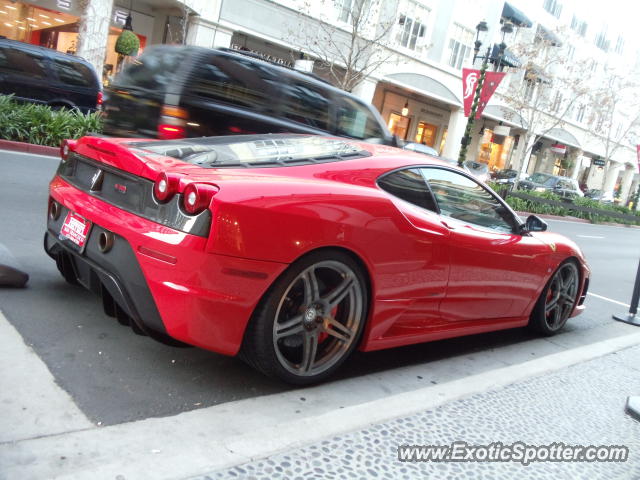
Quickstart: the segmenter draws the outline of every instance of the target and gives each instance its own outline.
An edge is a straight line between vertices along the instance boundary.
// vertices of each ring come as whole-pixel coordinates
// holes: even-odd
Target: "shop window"
[[[426,39],[426,24],[430,10],[415,1],[410,0],[405,2],[398,18],[396,33],[396,43],[401,46],[409,49],[414,50],[425,45]]]
[[[395,196],[401,199],[418,206],[433,211],[437,211],[433,197],[423,177],[418,169],[405,169],[388,174],[378,180],[378,184],[382,189]]]
[[[336,116],[337,123],[336,134],[359,139],[376,138],[383,138],[387,136],[383,131],[374,115],[368,107],[351,98],[345,97],[337,99]]]
[[[95,77],[88,67],[82,64],[59,59],[55,59],[54,62],[55,69],[61,81],[66,84],[78,86],[95,86]]]
[[[457,24],[454,24],[454,32],[449,44],[450,53],[449,64],[452,67],[458,69],[462,68],[463,63],[467,60],[472,49],[473,41],[473,32]]]
[[[43,57],[37,54],[16,49],[4,48],[0,48],[0,72],[7,74],[19,74],[37,78],[43,78],[46,76]]]
[[[319,130],[329,131],[329,109],[330,101],[327,97],[327,93],[302,82],[293,82],[287,85],[283,85],[284,90],[283,115],[287,118]]]
[[[392,134],[393,134],[406,141],[410,122],[409,117],[403,116],[399,114],[395,113],[391,113],[389,118],[388,127]]]
[[[430,124],[423,122],[419,122],[418,125],[416,135],[416,142],[424,144],[433,147],[435,146],[438,127],[436,125]]]

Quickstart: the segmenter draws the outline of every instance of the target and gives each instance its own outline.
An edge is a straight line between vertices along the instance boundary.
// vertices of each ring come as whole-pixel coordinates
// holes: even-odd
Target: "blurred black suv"
[[[0,37],[0,94],[7,95],[13,94],[16,100],[45,104],[54,107],[76,108],[85,113],[95,111],[102,102],[102,93],[99,79],[92,65],[81,58],[44,47],[36,46]]]
[[[125,137],[147,137],[167,139],[235,134],[276,133],[330,134],[394,145],[396,141],[375,109],[354,96],[310,75],[225,49],[214,50],[200,47],[159,45],[148,48],[136,62],[130,65],[116,77],[105,93],[104,111],[105,117],[104,134]]]

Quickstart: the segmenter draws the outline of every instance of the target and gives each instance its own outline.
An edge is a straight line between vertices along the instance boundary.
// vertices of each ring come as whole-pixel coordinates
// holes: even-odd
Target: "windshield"
[[[548,186],[552,186],[554,182],[555,178],[554,176],[542,173],[535,173],[528,179],[532,182]]]

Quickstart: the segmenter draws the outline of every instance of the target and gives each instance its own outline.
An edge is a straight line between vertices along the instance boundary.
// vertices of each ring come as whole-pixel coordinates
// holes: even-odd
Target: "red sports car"
[[[238,355],[264,373],[299,385],[324,380],[342,364],[355,348],[366,351],[528,325],[549,336],[559,331],[570,317],[582,312],[590,273],[580,249],[571,240],[545,231],[546,224],[532,215],[524,224],[499,196],[467,173],[433,158],[389,147],[327,137],[282,134],[223,137],[159,141],[86,137],[63,144],[59,168],[51,183],[45,248],[67,281],[80,284],[101,295],[105,311],[139,332],[164,342],[194,345],[228,355]]]

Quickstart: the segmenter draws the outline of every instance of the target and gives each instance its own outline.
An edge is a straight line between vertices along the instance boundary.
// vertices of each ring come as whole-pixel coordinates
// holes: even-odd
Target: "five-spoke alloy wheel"
[[[530,321],[530,326],[536,330],[546,335],[553,335],[563,328],[575,306],[578,298],[578,291],[580,283],[580,277],[577,265],[572,261],[567,261],[560,265],[549,280],[542,293],[532,313]]]
[[[293,264],[276,282],[263,299],[253,318],[243,346],[243,356],[254,366],[265,373],[295,384],[308,384],[318,382],[330,375],[350,354],[357,344],[365,322],[368,300],[366,282],[360,267],[350,256],[338,251],[314,253]]]

